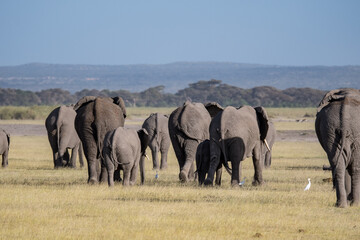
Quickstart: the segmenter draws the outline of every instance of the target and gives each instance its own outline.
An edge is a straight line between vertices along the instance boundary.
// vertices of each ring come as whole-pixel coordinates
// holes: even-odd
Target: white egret
[[[244,185],[246,177],[242,178],[244,179],[239,183],[240,186]]]
[[[309,190],[311,186],[311,182],[309,177],[308,179],[308,183],[304,190],[305,191]]]

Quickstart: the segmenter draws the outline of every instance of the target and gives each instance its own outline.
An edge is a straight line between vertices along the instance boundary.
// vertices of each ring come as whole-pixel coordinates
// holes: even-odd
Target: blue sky
[[[123,1],[97,0],[0,0],[0,66],[18,65],[33,62],[69,64],[161,64],[182,61],[214,61],[301,66],[308,65],[360,65],[360,1],[304,0],[265,1],[257,0],[221,0],[216,1],[208,0],[142,0]]]

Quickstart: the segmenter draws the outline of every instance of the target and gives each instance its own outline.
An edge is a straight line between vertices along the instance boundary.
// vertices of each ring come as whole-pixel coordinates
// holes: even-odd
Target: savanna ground
[[[0,170],[0,239],[204,239],[360,239],[360,223],[359,219],[360,207],[352,207],[340,209],[334,207],[336,196],[329,181],[331,174],[322,170],[322,166],[329,163],[317,140],[314,131],[314,120],[316,109],[268,109],[268,113],[274,122],[278,132],[278,137],[273,149],[273,159],[271,168],[263,170],[263,177],[266,182],[263,186],[253,187],[251,181],[254,172],[251,159],[246,159],[243,163],[243,177],[247,177],[243,188],[230,188],[230,175],[224,172],[222,186],[210,188],[199,187],[196,182],[181,184],[178,179],[178,165],[172,147],[169,151],[168,170],[160,172],[157,180],[150,161],[146,163],[146,182],[144,186],[123,187],[120,183],[109,189],[107,184],[95,186],[87,185],[87,167],[75,169],[53,169],[50,145],[47,140],[43,119],[23,121],[7,120],[0,121],[0,128],[5,128],[12,134],[8,168]],[[154,109],[137,108],[129,110],[129,117],[126,121],[126,126],[137,128],[150,112],[170,113],[173,109],[168,108]],[[307,178],[311,178],[312,184],[310,191],[303,191],[307,183]]]

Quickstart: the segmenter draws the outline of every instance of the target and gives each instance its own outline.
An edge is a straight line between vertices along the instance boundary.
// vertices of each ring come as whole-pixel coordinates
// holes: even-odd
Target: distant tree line
[[[290,88],[282,90],[267,86],[244,89],[222,83],[222,81],[213,79],[208,81],[200,81],[190,84],[187,88],[180,90],[174,94],[164,92],[164,86],[158,86],[149,88],[143,91],[134,93],[124,90],[101,90],[101,91],[94,89],[90,90],[86,89],[73,94],[68,91],[60,89],[51,89],[43,90],[39,92],[25,91],[17,89],[8,89],[0,88],[0,105],[5,106],[11,105],[16,106],[51,105],[71,104],[76,103],[82,96],[102,96],[106,97],[121,96],[124,100],[127,106],[164,107],[172,107],[180,105],[187,100],[206,103],[207,102],[217,102],[223,106],[229,106],[227,105],[238,106],[245,105],[271,107],[315,107],[326,92],[319,90],[308,88]]]

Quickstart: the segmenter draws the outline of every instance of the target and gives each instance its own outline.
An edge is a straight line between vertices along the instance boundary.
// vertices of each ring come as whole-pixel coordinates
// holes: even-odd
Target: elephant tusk
[[[269,152],[271,152],[271,151],[266,139],[264,139],[264,142]]]
[[[147,154],[144,154],[146,158],[150,161],[150,160]]]

